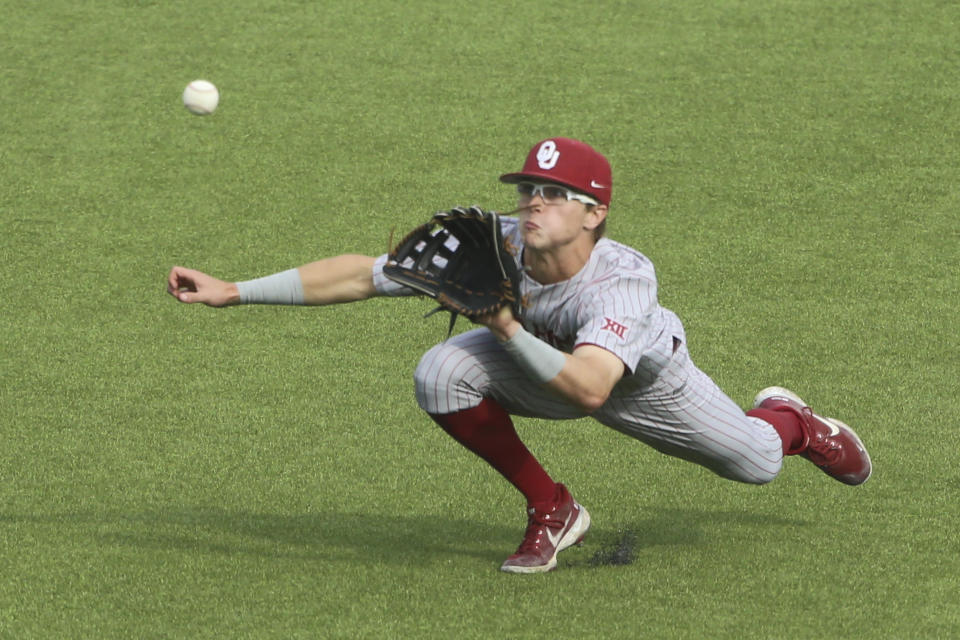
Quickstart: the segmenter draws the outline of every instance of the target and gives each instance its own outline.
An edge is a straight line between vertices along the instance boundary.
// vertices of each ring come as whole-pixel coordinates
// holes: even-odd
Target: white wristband
[[[298,269],[294,268],[289,270],[253,280],[236,283],[241,302],[245,304],[261,304],[300,305],[304,304],[304,294],[302,282]]]
[[[518,365],[535,381],[542,384],[551,380],[557,376],[563,368],[566,362],[565,354],[527,332],[521,327],[514,336],[502,344]]]

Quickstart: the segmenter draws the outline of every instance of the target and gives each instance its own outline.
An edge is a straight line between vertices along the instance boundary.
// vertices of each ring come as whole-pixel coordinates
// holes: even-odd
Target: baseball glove
[[[498,215],[473,206],[469,208],[457,207],[449,211],[435,213],[431,220],[410,232],[390,253],[383,269],[384,275],[394,281],[412,288],[436,300],[440,306],[426,315],[442,310],[451,312],[449,330],[451,334],[458,314],[474,320],[510,305],[515,317],[521,318],[520,289],[520,271],[508,242],[503,237]]]

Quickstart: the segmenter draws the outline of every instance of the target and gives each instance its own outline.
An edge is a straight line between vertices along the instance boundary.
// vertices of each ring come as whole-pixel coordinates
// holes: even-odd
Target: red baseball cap
[[[540,180],[560,184],[584,193],[609,206],[612,192],[612,174],[610,165],[606,158],[586,143],[568,138],[559,137],[546,139],[535,144],[529,153],[520,172],[503,174],[499,179],[505,183],[513,184],[530,180]]]

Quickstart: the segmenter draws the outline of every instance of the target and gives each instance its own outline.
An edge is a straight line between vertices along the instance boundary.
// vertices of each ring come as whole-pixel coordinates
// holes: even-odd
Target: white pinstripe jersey
[[[652,262],[638,251],[606,238],[601,238],[596,244],[586,265],[571,279],[553,284],[543,285],[524,274],[521,290],[526,305],[522,322],[527,331],[562,351],[570,353],[578,346],[588,344],[599,346],[617,355],[633,374],[631,382],[641,386],[651,383],[672,355],[676,346],[675,340],[684,340],[683,328],[676,315],[659,305],[655,272]],[[387,256],[380,256],[374,266],[374,285],[381,295],[416,295],[415,291],[390,281],[381,272]],[[522,239],[516,218],[501,217],[504,236],[522,250]]]

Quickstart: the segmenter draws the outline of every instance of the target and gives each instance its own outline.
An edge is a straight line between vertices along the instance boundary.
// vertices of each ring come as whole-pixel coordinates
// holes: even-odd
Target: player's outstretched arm
[[[350,302],[366,299],[377,295],[373,279],[373,270],[375,258],[367,256],[347,254],[310,263],[299,268],[303,288],[304,304],[313,305],[323,305]]]
[[[238,283],[226,282],[199,271],[177,266],[172,269],[168,277],[167,291],[182,303],[200,303],[215,307],[247,303],[319,305],[350,302],[364,299],[377,295],[373,282],[373,266],[376,258],[365,256],[348,254],[316,261],[291,270],[252,280]]]

